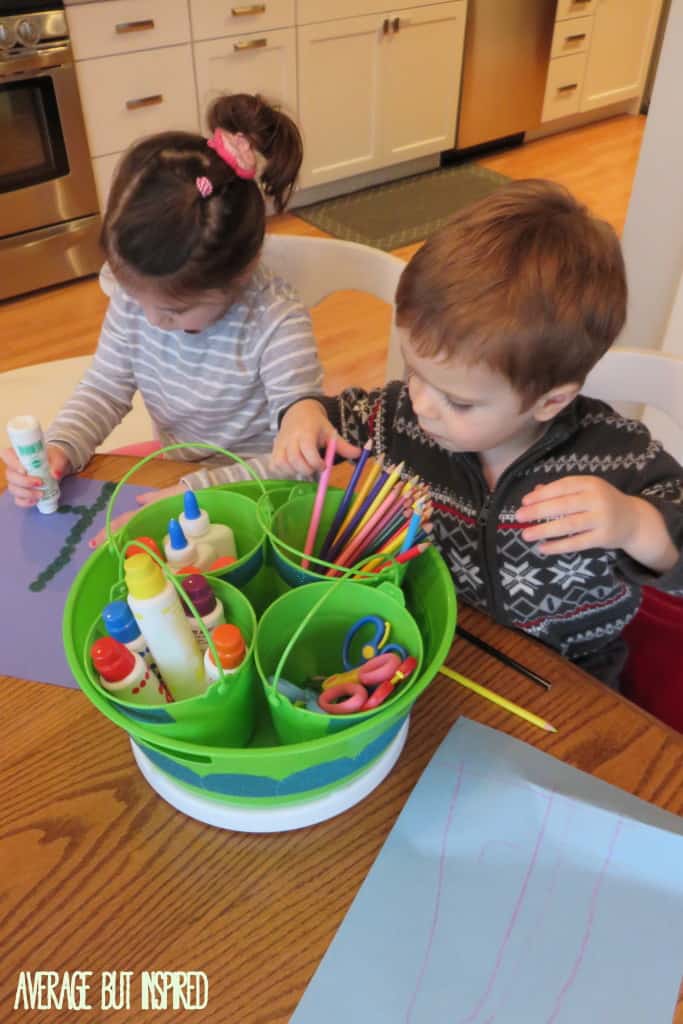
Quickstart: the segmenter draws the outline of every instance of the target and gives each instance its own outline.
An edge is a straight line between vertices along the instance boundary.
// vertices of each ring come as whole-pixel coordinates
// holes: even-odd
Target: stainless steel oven
[[[64,10],[58,9],[26,12],[26,3],[14,2],[11,14],[6,3],[0,4],[0,299],[98,271],[102,261],[98,240],[100,223],[97,199]]]

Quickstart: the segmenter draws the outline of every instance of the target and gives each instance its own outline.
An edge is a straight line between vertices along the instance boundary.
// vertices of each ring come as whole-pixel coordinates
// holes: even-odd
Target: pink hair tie
[[[196,187],[202,198],[207,198],[211,196],[213,192],[213,185],[209,178],[202,176],[195,179]]]
[[[242,179],[249,180],[255,177],[257,164],[255,151],[246,136],[242,133],[231,133],[217,127],[207,141],[207,145],[214,150],[223,161],[233,168],[236,175]]]

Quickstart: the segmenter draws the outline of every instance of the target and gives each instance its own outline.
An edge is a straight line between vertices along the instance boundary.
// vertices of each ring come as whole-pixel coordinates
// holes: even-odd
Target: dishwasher
[[[458,120],[456,136],[456,150],[463,150],[520,134],[538,127],[540,123],[556,12],[556,0],[469,0]]]

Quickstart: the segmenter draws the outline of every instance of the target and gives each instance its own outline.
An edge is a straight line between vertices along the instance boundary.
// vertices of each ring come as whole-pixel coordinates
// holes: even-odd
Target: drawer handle
[[[234,7],[231,10],[231,15],[237,17],[261,14],[266,13],[266,4],[260,4],[258,3],[250,5]]]
[[[263,37],[258,39],[240,41],[233,44],[234,51],[242,51],[267,47],[267,38]]]
[[[578,87],[578,82],[558,87],[558,93],[566,93],[570,92],[574,90]]]
[[[122,34],[153,29],[155,26],[155,20],[150,18],[136,21],[126,22],[116,24],[115,29],[116,33]]]
[[[126,108],[129,110],[134,110],[162,103],[163,99],[163,94],[156,94],[126,101]]]
[[[392,22],[393,31],[396,33],[399,32],[400,28],[400,19],[399,17],[395,17]]]
[[[567,36],[565,42],[574,42],[582,40],[586,38],[586,33],[581,33],[579,34],[575,34]]]
[[[382,25],[382,31],[385,36],[389,33],[390,24],[390,20],[388,18],[384,18]]]

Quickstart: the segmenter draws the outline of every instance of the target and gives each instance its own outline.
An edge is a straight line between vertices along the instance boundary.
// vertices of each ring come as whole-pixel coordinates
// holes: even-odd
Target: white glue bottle
[[[211,523],[207,512],[199,507],[196,496],[193,491],[189,490],[184,493],[183,498],[184,511],[178,517],[186,537],[209,544],[212,548],[214,553],[212,561],[222,557],[238,558],[232,529],[225,524]]]
[[[172,700],[166,688],[139,655],[111,636],[96,639],[91,648],[91,658],[104,688],[117,697],[135,704],[150,705],[166,704]]]
[[[216,598],[208,582],[202,574],[194,574],[181,579],[181,585],[195,606],[206,628],[210,632],[217,626],[226,622],[222,603]],[[204,652],[207,648],[208,644],[199,622],[189,607],[185,605],[185,611],[200,648]]]
[[[152,654],[162,678],[175,700],[190,698],[205,692],[206,686],[204,676],[202,655],[184,611],[181,600],[172,584],[166,579],[160,566],[148,555],[141,553],[126,559],[124,563],[125,580],[128,587],[128,603]]]
[[[168,534],[164,536],[163,545],[167,563],[173,569],[180,569],[186,566],[195,566],[202,571],[206,571],[214,560],[212,547],[201,541],[188,540],[178,520],[172,517],[168,525]]]
[[[244,659],[246,651],[244,639],[242,634],[238,627],[232,624],[220,624],[211,633],[211,638],[215,646],[221,664],[223,675],[229,675],[237,671]],[[204,656],[204,663],[207,685],[211,684],[220,678],[219,670],[213,658],[211,649],[207,647]]]
[[[20,415],[11,419],[7,425],[8,437],[22,465],[30,475],[38,477],[43,481],[42,497],[36,504],[40,513],[47,514],[56,512],[59,506],[59,485],[51,475],[43,433],[38,419],[31,415]]]

